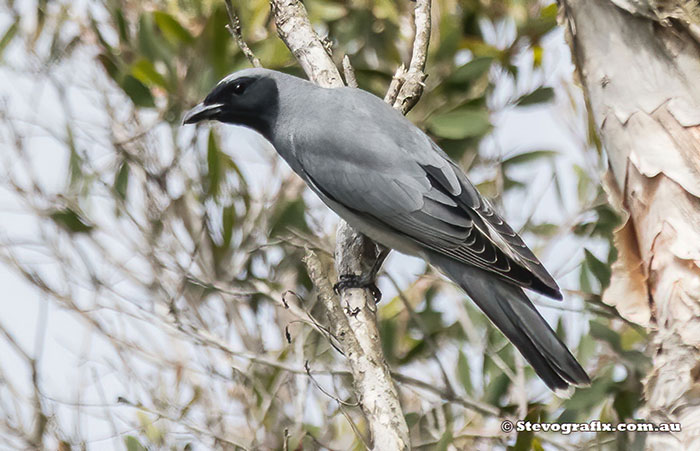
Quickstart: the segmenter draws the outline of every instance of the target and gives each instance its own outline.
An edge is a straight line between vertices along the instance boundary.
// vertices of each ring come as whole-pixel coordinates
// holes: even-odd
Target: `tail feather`
[[[467,292],[470,297],[515,346],[549,388],[553,390],[568,388],[569,384],[578,385],[586,385],[590,383],[589,377],[568,349],[538,312],[521,288],[492,276],[477,268],[465,265],[438,254],[430,254],[429,261],[441,270]]]

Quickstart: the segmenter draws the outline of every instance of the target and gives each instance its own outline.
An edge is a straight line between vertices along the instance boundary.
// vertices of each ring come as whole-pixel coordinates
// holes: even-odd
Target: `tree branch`
[[[255,55],[243,38],[241,29],[240,20],[233,5],[231,0],[225,0],[225,3],[229,20],[229,24],[225,25],[227,29],[240,49],[248,59],[253,66],[257,68],[262,67],[260,60]]]
[[[307,250],[304,260],[311,279],[319,293],[319,297],[328,312],[333,335],[338,339],[350,364],[354,382],[361,407],[369,423],[372,441],[372,449],[381,450],[398,450],[409,449],[408,429],[400,405],[397,391],[382,352],[380,339],[377,327],[375,311],[369,307],[373,301],[368,302],[362,290],[351,290],[360,293],[359,296],[346,290],[351,295],[342,297],[343,308],[335,295],[325,269],[314,251]],[[354,234],[348,226],[339,228]],[[352,305],[347,302],[357,302]]]
[[[285,43],[298,61],[309,78],[318,85],[325,87],[340,87],[344,86],[340,73],[335,65],[322,41],[312,27],[305,8],[299,0],[271,0],[271,6],[279,36]]]
[[[424,82],[427,77],[425,70],[427,59],[431,28],[431,0],[416,0],[414,12],[415,33],[411,61],[406,72],[403,65],[399,67],[392,83],[397,79],[400,87],[395,98],[388,97],[389,103],[403,114],[407,114],[419,100],[424,90]],[[391,85],[387,96],[397,88]]]
[[[305,262],[320,298],[328,311],[333,334],[337,337],[350,364],[356,393],[370,429],[372,448],[378,450],[399,450],[410,449],[408,428],[399,401],[398,394],[383,354],[377,324],[374,297],[365,289],[343,289],[338,303],[323,265],[313,251],[307,250]],[[271,6],[279,35],[295,56],[309,78],[323,87],[343,87],[341,75],[324,45],[312,27],[303,5],[297,0],[271,0]],[[342,221],[338,228],[336,245],[335,262],[339,274],[360,274],[369,267],[376,253],[376,246],[369,239],[354,231]]]

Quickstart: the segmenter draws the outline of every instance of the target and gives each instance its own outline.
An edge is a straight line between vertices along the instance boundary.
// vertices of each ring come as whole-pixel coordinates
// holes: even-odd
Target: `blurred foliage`
[[[15,69],[40,77],[54,72],[93,69],[101,82],[90,88],[103,93],[105,141],[97,146],[69,114],[61,148],[65,150],[69,180],[60,194],[29,187],[18,190],[55,238],[67,233],[66,246],[92,245],[90,254],[58,259],[69,267],[88,267],[85,281],[76,272],[56,286],[23,260],[15,263],[41,291],[67,308],[76,308],[62,296],[62,284],[85,286],[105,296],[109,285],[86,259],[94,258],[117,271],[134,271],[112,258],[104,240],[112,238],[128,243],[142,273],[127,278],[136,287],[125,292],[147,294],[131,301],[145,312],[165,308],[169,314],[151,321],[173,322],[177,339],[227,356],[228,362],[243,356],[245,363],[203,362],[197,376],[184,376],[190,369],[163,361],[158,377],[138,381],[144,386],[131,429],[122,439],[127,450],[249,446],[264,449],[364,449],[360,435],[367,433],[359,409],[332,400],[327,390],[351,406],[354,399],[347,375],[326,376],[319,391],[298,363],[308,361],[313,369],[341,368],[344,361],[324,333],[325,312],[315,300],[301,260],[304,245],[330,250],[331,240],[298,181],[273,163],[269,173],[255,174],[237,156],[238,141],[218,126],[197,127],[197,133],[179,127],[183,112],[199,101],[220,78],[249,64],[227,32],[225,2],[192,0],[164,1],[104,0],[79,7],[67,2],[37,1],[28,17],[12,1],[6,4],[7,25],[0,33],[0,54],[6,59],[11,47],[26,55],[24,67]],[[641,380],[647,367],[644,330],[622,321],[615,311],[601,302],[601,292],[610,282],[610,264],[616,258],[611,235],[619,221],[598,182],[600,145],[574,97],[569,99],[586,132],[580,147],[588,152],[585,167],[561,157],[561,151],[540,149],[512,152],[500,159],[480,152],[499,112],[551,103],[557,97],[579,96],[573,89],[541,85],[498,91],[498,86],[528,86],[520,81],[542,80],[543,41],[556,27],[556,5],[529,0],[435,0],[426,92],[409,117],[465,168],[485,175],[478,187],[496,201],[528,189],[540,170],[551,175],[561,214],[550,222],[527,220],[521,229],[528,240],[549,245],[571,236],[575,241],[567,269],[578,272],[578,286],[569,286],[566,316],[575,318],[577,336],[566,337],[562,318],[557,331],[577,348],[576,354],[594,380],[567,400],[551,396],[506,340],[469,301],[426,271],[379,306],[381,337],[387,360],[395,371],[424,381],[455,397],[489,405],[501,412],[497,417],[481,414],[404,382],[399,386],[415,449],[470,449],[487,444],[520,450],[582,446],[626,449],[644,439],[628,433],[560,436],[543,433],[500,434],[500,417],[524,415],[531,421],[634,421],[642,396]],[[382,96],[397,66],[409,58],[411,1],[306,0],[311,20],[331,41],[335,60],[349,54],[361,87]],[[301,74],[292,56],[275,34],[267,0],[236,2],[245,38],[265,67]],[[79,447],[84,443],[53,416],[54,439]],[[90,316],[105,336],[117,341],[110,328]],[[265,178],[263,199],[252,187],[260,177]],[[206,337],[213,335],[231,343],[229,349]],[[71,84],[70,74],[57,87],[59,92]],[[22,159],[28,151],[20,146],[13,158]],[[287,303],[297,304],[297,318],[290,312]],[[564,190],[573,186],[573,205]]]

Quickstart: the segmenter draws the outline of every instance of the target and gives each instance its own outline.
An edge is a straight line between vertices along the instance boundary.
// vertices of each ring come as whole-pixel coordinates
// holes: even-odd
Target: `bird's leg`
[[[375,261],[369,271],[361,275],[349,274],[343,274],[339,275],[339,281],[333,287],[336,294],[345,289],[350,288],[365,288],[369,289],[377,304],[381,300],[382,294],[376,285],[376,276],[390,252],[390,249],[381,245],[377,244],[378,253],[376,257]]]

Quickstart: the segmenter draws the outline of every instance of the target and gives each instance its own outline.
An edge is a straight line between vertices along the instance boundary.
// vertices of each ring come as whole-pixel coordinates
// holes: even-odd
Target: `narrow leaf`
[[[117,194],[122,200],[126,200],[130,170],[129,165],[126,161],[123,161],[120,166],[115,178],[114,184],[114,188]]]
[[[460,350],[457,365],[458,376],[462,385],[468,393],[472,393],[472,386],[469,363],[464,353]]]
[[[153,64],[146,59],[141,59],[132,65],[131,74],[145,85],[157,85],[163,88],[167,89],[168,85],[164,77],[158,72]]]
[[[127,451],[147,451],[147,450],[135,437],[131,436],[126,436],[124,440],[126,447]]]
[[[589,250],[585,249],[585,259],[588,266],[592,273],[600,283],[603,288],[607,287],[609,285],[611,274],[611,268],[605,263],[601,261],[590,252]]]
[[[19,28],[19,16],[8,28],[0,39],[0,57],[4,51],[16,35]]]
[[[516,101],[516,106],[528,106],[551,101],[554,97],[554,92],[553,88],[549,87],[540,87],[532,92],[521,97]]]
[[[493,57],[478,57],[459,67],[447,78],[446,83],[453,85],[460,85],[469,84],[480,78],[487,73],[493,61]]]
[[[545,158],[549,158],[557,155],[557,151],[547,150],[537,150],[535,151],[527,152],[515,155],[504,160],[501,163],[503,167],[513,166],[522,164],[530,162],[538,159]]]
[[[223,247],[228,248],[231,242],[233,233],[233,227],[235,223],[236,215],[235,207],[233,205],[229,205],[223,209],[222,213],[223,241]]]
[[[208,138],[207,153],[208,183],[208,195],[215,196],[219,193],[221,178],[222,180],[223,169],[221,166],[220,150],[218,145],[216,136],[213,129],[210,130]]]
[[[165,37],[174,44],[191,44],[195,42],[194,37],[170,14],[160,11],[153,12],[153,17],[156,24],[160,29]]]
[[[467,108],[463,108],[445,113],[433,115],[428,119],[428,126],[430,130],[438,136],[450,139],[460,139],[481,136],[487,133],[491,126],[488,113],[485,109]]]
[[[77,212],[70,208],[64,208],[66,209],[55,210],[49,213],[49,217],[59,226],[72,233],[86,233],[91,231],[94,227],[81,217]]]
[[[131,99],[136,106],[145,107],[154,107],[155,105],[154,100],[149,89],[142,83],[132,75],[127,75],[120,84],[123,90]]]

